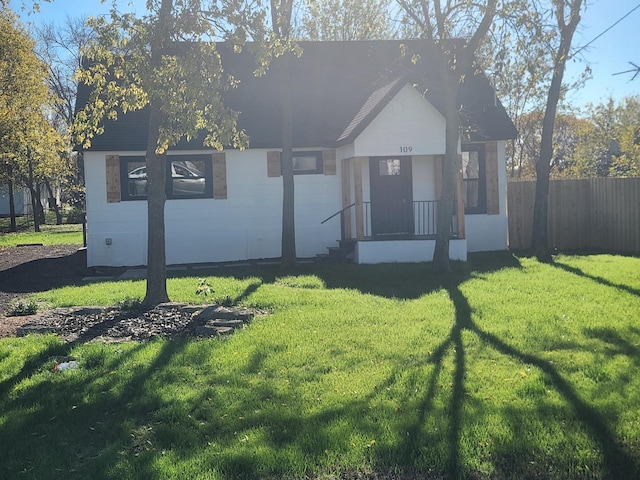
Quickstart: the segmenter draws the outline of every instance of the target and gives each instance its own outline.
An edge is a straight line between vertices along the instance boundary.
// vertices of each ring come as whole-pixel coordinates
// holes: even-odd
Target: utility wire
[[[633,81],[639,74],[640,76],[640,65],[636,65],[636,64],[632,62],[628,62],[635,68],[625,71],[611,74],[614,76],[619,75],[636,72],[635,73],[631,80]]]
[[[571,55],[573,57],[593,43],[613,28],[626,18],[636,10],[640,8],[640,3],[637,5],[606,29],[586,44],[578,49],[578,50]]]

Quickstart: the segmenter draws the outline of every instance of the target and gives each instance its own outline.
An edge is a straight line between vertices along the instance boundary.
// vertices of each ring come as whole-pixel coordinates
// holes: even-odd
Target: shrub
[[[67,215],[66,222],[68,224],[82,224],[84,221],[85,213],[83,208],[75,206],[71,210]]]
[[[9,305],[7,313],[8,316],[22,316],[37,314],[38,306],[34,301],[24,302],[20,300]]]
[[[120,301],[117,305],[121,310],[126,311],[139,311],[143,310],[143,300],[138,297],[126,297]]]

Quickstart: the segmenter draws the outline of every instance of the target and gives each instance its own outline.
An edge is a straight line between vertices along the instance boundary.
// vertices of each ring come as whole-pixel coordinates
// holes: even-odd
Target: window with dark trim
[[[310,174],[323,174],[323,158],[322,151],[297,151],[293,153],[293,170],[295,175]]]
[[[470,214],[481,214],[487,212],[486,186],[486,173],[484,145],[463,145],[462,150],[463,197],[465,208],[465,213]]]
[[[166,191],[167,199],[180,199],[213,198],[213,184],[212,163],[210,155],[172,155],[167,157],[166,174]],[[127,181],[122,181],[121,197],[122,201],[133,200],[143,200],[147,198],[147,181],[146,162],[144,156],[120,156],[120,178]]]

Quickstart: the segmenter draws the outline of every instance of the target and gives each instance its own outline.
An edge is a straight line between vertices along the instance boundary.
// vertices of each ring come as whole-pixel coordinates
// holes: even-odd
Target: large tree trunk
[[[295,214],[295,194],[294,187],[292,121],[292,105],[290,85],[290,63],[291,53],[287,52],[281,59],[282,65],[281,94],[282,147],[281,166],[283,185],[282,237],[282,249],[281,266],[286,267],[292,267],[296,265]]]
[[[441,273],[450,273],[449,247],[451,232],[451,223],[455,208],[456,187],[456,177],[459,166],[458,148],[460,125],[460,119],[457,109],[457,83],[452,81],[446,74],[443,88],[444,96],[446,127],[446,135],[445,154],[443,164],[441,197],[438,202],[436,233],[436,242],[434,251],[432,267],[434,272]]]
[[[295,201],[293,159],[293,121],[290,70],[290,64],[292,55],[287,44],[287,49],[280,59],[280,94],[282,147],[281,160],[281,170],[283,185],[282,221],[281,244],[281,264],[283,268],[296,266],[295,216]],[[271,20],[274,35],[281,41],[288,43],[290,39],[292,8],[293,0],[270,0]]]
[[[580,19],[579,13],[581,6],[582,0],[573,0],[570,7],[571,11],[571,17],[568,25],[564,24],[564,2],[559,0],[556,6],[556,14],[561,36],[560,44],[555,59],[554,71],[549,89],[543,122],[541,137],[540,154],[536,164],[536,185],[533,217],[531,251],[540,262],[548,262],[552,259],[548,243],[548,210],[549,178],[553,153],[553,136],[555,119],[558,103],[561,95],[563,76],[571,45],[573,35]]]
[[[562,81],[564,70],[564,63],[560,58],[555,62],[562,62],[562,66],[556,64],[548,95],[542,127],[540,153],[535,166],[536,170],[536,181],[531,248],[533,253],[539,261],[548,262],[552,259],[548,243],[548,209],[549,179],[553,154],[553,135],[556,111],[561,92]]]
[[[152,102],[150,107],[149,128],[149,133],[146,156],[148,224],[147,233],[148,237],[146,293],[143,304],[150,307],[169,301],[166,286],[165,220],[164,213],[166,198],[166,154],[160,155],[156,153],[156,146],[160,128],[160,107]]]
[[[166,123],[160,100],[156,98],[151,98],[149,108],[149,124],[146,157],[148,222],[147,233],[148,237],[146,293],[143,303],[149,307],[169,301],[166,285],[165,216],[166,190],[166,153],[160,154],[156,151],[160,134],[161,126]],[[172,0],[162,0],[157,28],[157,35],[152,42],[151,49],[151,68],[159,68],[162,61],[162,54],[166,46],[167,39],[163,37],[167,27],[173,5]]]

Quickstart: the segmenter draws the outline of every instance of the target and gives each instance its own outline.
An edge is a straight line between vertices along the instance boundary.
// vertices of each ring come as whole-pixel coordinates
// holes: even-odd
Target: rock
[[[49,333],[57,333],[57,328],[54,326],[38,324],[31,323],[27,323],[18,328],[16,332],[16,336],[20,337],[28,335],[34,333],[44,334]]]
[[[215,319],[238,320],[247,321],[251,320],[253,316],[252,311],[235,309],[229,307],[225,307],[217,305],[212,305],[204,308],[198,313],[194,315],[194,321],[206,321]]]
[[[220,335],[227,335],[231,334],[235,330],[233,327],[229,327],[209,325],[204,325],[196,327],[196,335],[201,336],[208,337]]]
[[[243,327],[245,322],[242,320],[223,320],[217,319],[206,323],[208,324],[206,325],[211,325],[215,327],[222,327],[241,328]]]

